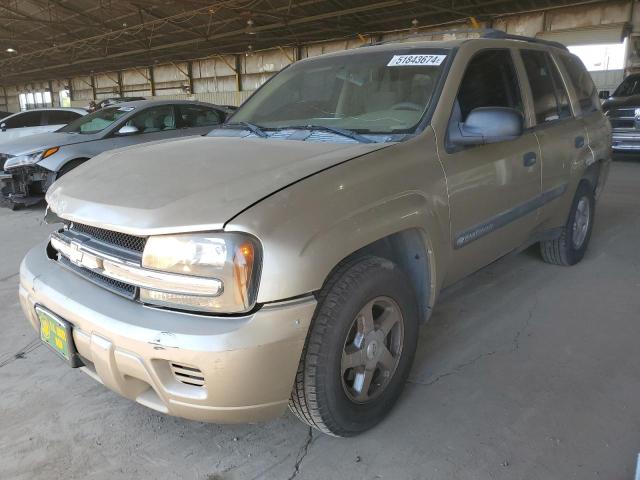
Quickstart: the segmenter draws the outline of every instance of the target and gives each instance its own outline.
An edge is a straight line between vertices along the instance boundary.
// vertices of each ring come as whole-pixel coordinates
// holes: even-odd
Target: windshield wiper
[[[227,123],[223,124],[223,128],[229,127],[233,128],[234,127],[243,127],[253,133],[257,136],[263,138],[267,138],[268,136],[262,129],[261,127],[252,123],[242,121],[240,122]]]
[[[357,141],[361,143],[375,143],[375,141],[368,138],[354,131],[337,127],[326,126],[322,125],[300,125],[298,126],[294,126],[280,127],[279,130],[290,129],[299,129],[318,130],[330,132],[344,137],[350,138]]]

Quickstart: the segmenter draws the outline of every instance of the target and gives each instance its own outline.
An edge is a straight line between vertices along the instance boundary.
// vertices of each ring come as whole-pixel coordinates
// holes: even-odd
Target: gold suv
[[[538,243],[545,262],[571,266],[584,258],[593,225],[596,199],[606,179],[610,161],[611,129],[599,106],[596,90],[581,61],[557,45],[488,31],[482,38],[449,41],[380,44],[295,62],[267,82],[221,127],[206,135],[104,152],[53,184],[48,193],[49,217],[64,223],[45,244],[32,249],[21,266],[20,299],[26,315],[46,343],[73,367],[79,367],[105,386],[156,411],[196,420],[216,422],[257,422],[281,414],[287,405],[303,422],[335,436],[355,435],[375,425],[389,412],[401,392],[413,360],[420,325],[429,318],[440,290],[512,251]]]

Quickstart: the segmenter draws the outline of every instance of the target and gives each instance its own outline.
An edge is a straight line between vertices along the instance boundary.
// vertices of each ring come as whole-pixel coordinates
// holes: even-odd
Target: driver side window
[[[459,90],[457,99],[460,109],[461,121],[464,121],[472,110],[481,107],[508,107],[523,112],[521,96],[514,64],[509,50],[484,50],[475,55],[468,65]]]
[[[164,106],[152,107],[147,109],[137,114],[126,123],[126,126],[132,126],[138,129],[138,133],[151,133],[170,130],[174,130],[176,128],[176,124],[173,105],[162,105]]]
[[[523,103],[516,71],[510,50],[505,49],[492,49],[479,51],[468,64],[456,97],[449,122],[447,140],[450,136],[453,129],[465,122],[471,111],[483,107],[504,107],[514,109],[523,114]],[[455,150],[457,148],[448,141],[447,149]]]

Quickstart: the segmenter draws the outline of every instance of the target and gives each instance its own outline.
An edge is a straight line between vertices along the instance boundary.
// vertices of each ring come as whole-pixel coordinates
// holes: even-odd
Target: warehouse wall
[[[197,99],[214,103],[239,105],[257,88],[274,74],[297,59],[312,57],[326,53],[358,47],[363,44],[363,39],[354,39],[325,42],[294,48],[278,48],[249,55],[215,57],[188,62],[182,62],[129,69],[119,72],[101,73],[68,79],[60,79],[28,85],[17,85],[7,88],[7,108],[12,111],[19,110],[18,93],[51,88],[54,103],[59,102],[58,92],[66,85],[71,85],[73,106],[85,106],[94,98],[99,99],[118,95],[169,98]],[[607,27],[619,25],[633,24],[633,30],[638,32],[637,45],[640,50],[640,9],[632,15],[632,0],[613,0],[606,3],[546,10],[548,11],[504,16],[482,24],[516,34],[535,36],[545,32],[567,32],[588,27]],[[406,32],[383,34],[374,39],[366,38],[366,42],[373,40],[391,40],[406,37]],[[640,67],[640,57],[631,43],[630,63],[636,60]],[[464,23],[435,28],[430,31],[465,27]],[[442,38],[429,35],[429,31],[421,31],[420,35],[413,38]],[[4,99],[0,90],[0,105]]]

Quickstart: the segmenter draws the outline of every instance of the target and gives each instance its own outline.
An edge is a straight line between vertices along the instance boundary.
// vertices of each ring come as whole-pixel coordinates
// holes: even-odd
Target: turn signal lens
[[[44,151],[42,155],[42,159],[44,159],[54,154],[59,151],[59,147],[53,147]]]

